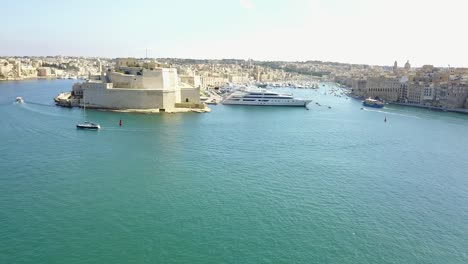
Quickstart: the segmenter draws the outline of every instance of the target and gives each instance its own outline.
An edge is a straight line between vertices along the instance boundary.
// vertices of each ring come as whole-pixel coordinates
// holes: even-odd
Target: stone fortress
[[[89,76],[86,82],[73,84],[73,89],[69,97],[64,102],[63,98],[58,98],[59,105],[70,106],[84,106],[92,108],[119,110],[145,110],[175,112],[181,112],[188,109],[208,110],[205,104],[200,101],[200,85],[197,76],[185,76],[181,79],[186,82],[180,82],[176,69],[167,67],[153,60],[139,60],[131,58],[125,59],[117,59],[116,64],[114,69],[103,70],[101,65],[101,75]]]

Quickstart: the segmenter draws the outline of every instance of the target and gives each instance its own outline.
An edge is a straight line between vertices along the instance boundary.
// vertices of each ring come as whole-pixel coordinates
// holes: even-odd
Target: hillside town
[[[0,57],[0,80],[20,80],[36,78],[50,78],[71,79],[84,78],[90,74],[97,74],[101,65],[109,65],[108,59],[76,57],[48,56],[46,57]]]
[[[330,77],[336,82],[351,88],[354,96],[360,98],[372,97],[373,98],[378,98],[387,102],[408,105],[439,109],[468,109],[468,68],[438,68],[431,65],[425,65],[419,68],[412,68],[408,60],[403,67],[399,67],[395,60],[394,67],[350,66],[345,69],[335,70]]]
[[[298,83],[308,81],[331,81],[347,87],[353,97],[362,99],[369,97],[376,98],[392,103],[441,109],[468,109],[468,68],[461,68],[447,67],[439,68],[428,64],[414,69],[408,60],[401,68],[395,60],[393,66],[378,66],[316,61],[292,62],[243,60],[237,59],[207,60],[164,58],[157,59],[135,59],[140,63],[155,63],[164,68],[173,68],[177,70],[179,81],[201,89],[202,93],[208,88],[222,87],[228,84],[275,84]],[[94,75],[101,75],[102,71],[108,69],[115,69],[119,59],[51,56],[47,57],[0,57],[0,80],[19,80],[31,78],[50,78],[87,79]]]

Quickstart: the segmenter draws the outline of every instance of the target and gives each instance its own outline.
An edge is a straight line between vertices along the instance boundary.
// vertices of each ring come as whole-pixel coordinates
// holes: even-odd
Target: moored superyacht
[[[262,89],[258,90],[254,90],[236,91],[227,96],[223,99],[222,104],[229,105],[247,105],[270,106],[294,106],[305,107],[313,100],[308,100],[296,98],[289,94],[282,94]]]

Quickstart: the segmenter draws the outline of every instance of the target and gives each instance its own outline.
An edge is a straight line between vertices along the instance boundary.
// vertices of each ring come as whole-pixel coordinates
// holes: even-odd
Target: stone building
[[[39,67],[41,68],[37,68],[37,76],[42,77],[46,77],[51,75],[51,68],[47,67]]]
[[[80,101],[81,104],[85,103],[87,107],[111,109],[159,109],[160,111],[171,110],[181,103],[187,103],[196,105],[200,104],[200,88],[184,83],[179,83],[179,79],[175,68],[161,68],[151,64],[142,65],[126,58],[124,62],[118,62],[119,67],[114,71],[109,70],[96,76],[91,76],[87,82],[82,83],[78,83],[73,86],[73,95],[78,98],[82,97],[84,100]],[[132,65],[131,67],[122,65]]]
[[[224,77],[220,76],[201,76],[201,82],[203,87],[220,87],[225,85],[228,83],[228,79]]]
[[[407,72],[410,71],[411,67],[410,62],[409,64],[409,59],[405,64],[404,68],[406,72],[407,70]]]
[[[229,82],[239,84],[245,83],[249,82],[249,77],[247,73],[243,73],[245,74],[230,74],[228,77]]]
[[[441,89],[439,95],[439,99],[444,107],[449,108],[468,108],[466,104],[468,97],[468,83],[458,82],[452,82],[454,83],[449,83],[441,85],[442,87],[446,87],[446,89]]]
[[[409,83],[406,96],[406,101],[407,103],[416,104],[420,104],[421,102],[421,97],[424,85],[422,82],[412,82],[410,83]]]
[[[366,91],[367,84],[367,80],[363,78],[358,78],[360,79],[353,79],[352,82],[352,93],[357,96],[361,97],[365,97],[367,94],[367,89]]]
[[[365,92],[365,96],[375,98],[377,97],[384,100],[388,102],[395,102],[399,99],[400,85],[400,79],[396,77],[381,76],[377,77],[368,77]]]
[[[202,85],[201,78],[199,75],[195,75],[191,74],[193,75],[179,75],[179,78],[180,82],[188,84],[196,88],[200,88]]]

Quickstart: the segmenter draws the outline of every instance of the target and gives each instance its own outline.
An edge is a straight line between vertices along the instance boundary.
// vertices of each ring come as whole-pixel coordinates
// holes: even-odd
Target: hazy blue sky
[[[443,66],[468,66],[468,0],[263,0],[200,0],[196,1],[166,0],[162,1],[154,0],[111,1],[95,0],[66,1],[62,0],[0,0],[3,25],[0,30],[0,55],[70,55],[124,57],[130,56],[143,57],[147,47],[150,57],[221,58],[232,58],[270,60],[321,60],[345,62],[390,65],[397,59],[401,66],[408,58],[413,65],[432,64]]]

